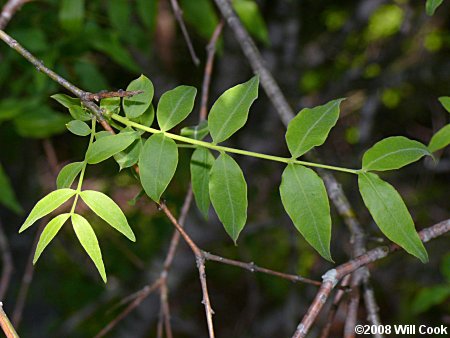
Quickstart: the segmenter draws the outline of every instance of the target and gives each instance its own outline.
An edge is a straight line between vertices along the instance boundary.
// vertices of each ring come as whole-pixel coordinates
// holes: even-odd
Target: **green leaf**
[[[226,231],[235,243],[244,227],[247,219],[247,208],[248,204],[247,197],[247,187],[245,179],[239,165],[227,154],[223,152],[215,161],[210,172],[209,185],[209,190],[211,201],[216,212]]]
[[[11,185],[8,178],[1,165],[0,166],[0,203],[2,204],[14,212],[18,214],[23,212],[22,208],[17,200]]]
[[[427,0],[426,3],[426,13],[430,16],[434,15],[435,12],[438,7],[442,4],[443,0]]]
[[[181,0],[180,5],[183,11],[183,16],[187,23],[193,26],[200,36],[204,38],[209,40],[219,22],[214,5],[208,0],[198,0],[194,1],[190,0]]]
[[[45,106],[42,106],[34,110],[27,111],[14,119],[14,124],[17,131],[22,137],[37,138],[46,138],[65,131],[65,124],[69,122],[70,119],[65,115],[60,114]]]
[[[106,222],[114,228],[123,234],[132,241],[135,241],[136,239],[134,234],[128,223],[126,218],[119,206],[109,197],[101,192],[90,190],[85,190],[80,193],[80,196],[90,209]]]
[[[132,144],[138,135],[136,132],[126,132],[115,135],[109,135],[101,138],[92,143],[88,150],[86,154],[86,159],[89,164],[95,164],[105,160],[114,155],[125,149]]]
[[[87,121],[91,119],[91,116],[89,112],[85,110],[81,107],[81,102],[79,98],[74,98],[64,94],[55,94],[51,96],[51,97],[65,107],[69,109],[69,112],[74,119],[83,121]]]
[[[203,147],[199,147],[194,151],[192,155],[190,164],[192,187],[195,199],[198,207],[206,219],[207,217],[210,204],[209,187],[209,179],[210,171],[215,159],[209,150]]]
[[[156,18],[158,10],[158,0],[137,0],[137,12],[140,19],[143,24],[153,33],[156,27]]]
[[[161,97],[157,107],[157,119],[161,130],[166,131],[177,125],[185,119],[189,115],[193,108],[197,90],[195,87],[182,85],[175,88],[164,93]]]
[[[81,244],[87,253],[94,263],[102,278],[106,284],[107,279],[101,252],[99,244],[96,236],[94,231],[91,226],[85,218],[77,214],[72,214],[71,219],[75,233]]]
[[[43,198],[39,201],[38,201],[21,227],[19,233],[23,232],[25,230],[33,224],[34,222],[50,213],[67,201],[76,194],[76,191],[72,189],[59,189],[50,193]]]
[[[124,35],[129,30],[130,24],[130,12],[131,6],[127,1],[119,0],[109,0],[108,3],[107,9],[110,25],[115,28]]]
[[[442,96],[444,97],[439,97],[439,100],[442,105],[447,111],[448,112],[450,113],[450,97],[446,96]]]
[[[167,187],[174,175],[178,164],[178,151],[176,143],[171,139],[160,133],[153,135],[145,142],[139,158],[140,177],[142,185],[147,195],[156,202],[159,202],[161,196]]]
[[[146,76],[142,75],[137,79],[133,80],[128,86],[126,90],[129,91],[134,91],[141,90],[145,92],[135,95],[131,97],[123,99],[123,108],[127,117],[130,118],[135,118],[143,114],[148,108],[151,104],[153,98],[154,92],[154,88],[152,83]]]
[[[331,225],[330,208],[326,190],[322,179],[312,170],[300,165],[289,164],[284,171],[282,175],[282,181],[280,187],[280,194],[283,206],[297,229],[307,241],[324,258],[333,262],[330,251],[331,231]]]
[[[85,15],[84,5],[85,0],[62,0],[61,3],[59,13],[59,20],[62,27],[66,30],[72,32],[77,32],[81,30],[83,26],[84,17]]]
[[[208,126],[214,143],[219,143],[227,139],[238,130],[243,127],[247,120],[250,106],[258,96],[258,91],[259,77],[255,75],[253,78],[246,82],[233,87],[224,92],[217,100],[212,107],[208,119]]]
[[[269,43],[269,37],[266,25],[256,2],[252,0],[233,0],[232,3],[235,10],[239,17],[246,28],[255,38],[264,43],[267,44]]]
[[[121,102],[119,97],[112,97],[110,98],[105,98],[100,101],[100,108],[102,108],[107,116],[111,116],[113,113],[118,114],[120,111],[120,104]]]
[[[208,125],[208,121],[204,120],[197,125],[195,126],[191,126],[182,128],[180,132],[181,135],[187,137],[197,140],[203,140],[209,133]]]
[[[362,173],[358,175],[359,189],[364,202],[379,228],[389,239],[403,248],[409,253],[417,257],[424,263],[428,261],[427,253],[415,229],[413,221],[406,206],[398,192],[388,183],[382,180],[375,173]]]
[[[78,120],[73,120],[66,124],[67,129],[74,134],[78,136],[86,136],[90,134],[91,133],[91,129],[85,122]]]
[[[132,166],[138,162],[139,156],[142,149],[142,142],[140,138],[139,138],[126,149],[125,150],[114,155],[114,158],[119,165],[120,169],[121,170]]]
[[[389,137],[378,142],[364,153],[362,161],[362,168],[366,170],[376,170],[381,171],[397,169],[414,162],[426,155],[431,155],[427,147],[421,143],[402,136],[396,136],[392,137]]]
[[[72,185],[75,179],[81,171],[84,165],[84,162],[74,162],[68,164],[62,168],[57,177],[56,183],[57,187],[57,189],[68,188]]]
[[[33,260],[33,264],[35,264],[44,250],[59,231],[63,225],[71,215],[68,212],[63,214],[59,215],[52,219],[45,227],[39,239]]]
[[[152,127],[151,126],[154,120],[155,112],[153,106],[154,105],[150,105],[146,111],[141,115],[139,117],[130,119],[132,121],[148,127]],[[139,129],[136,131],[140,134],[138,135],[143,135],[146,131]]]
[[[435,133],[431,139],[428,148],[430,152],[434,152],[438,150],[442,149],[450,144],[450,124],[448,124]]]
[[[432,287],[421,289],[415,297],[412,303],[411,308],[412,313],[419,314],[428,311],[431,307],[447,302],[450,296],[450,284],[446,284],[442,285],[437,285]]]
[[[286,140],[288,148],[293,158],[297,158],[307,152],[314,147],[322,145],[325,141],[330,131],[337,121],[339,117],[340,107],[339,109],[340,103],[345,99],[338,99],[330,101],[326,104],[312,108],[304,108],[292,119],[288,125],[286,136]]]

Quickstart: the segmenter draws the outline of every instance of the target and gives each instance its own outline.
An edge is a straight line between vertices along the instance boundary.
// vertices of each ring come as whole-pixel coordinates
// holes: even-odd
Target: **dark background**
[[[324,163],[353,168],[359,168],[363,151],[384,137],[402,135],[427,144],[433,133],[447,123],[449,117],[436,98],[449,95],[450,75],[449,1],[445,1],[432,18],[425,14],[424,1],[308,1],[256,1],[258,7],[248,6],[240,13],[274,75],[295,111],[346,96],[339,120],[325,144],[318,149]],[[79,13],[72,8],[78,1],[41,0],[26,4],[5,30],[54,70],[84,90],[91,91],[125,89],[128,83],[143,72],[155,85],[155,104],[162,93],[182,83],[201,88],[208,40],[221,17],[212,0],[180,0],[188,29],[201,62],[199,67],[194,66],[168,1],[145,0],[85,1],[85,10]],[[129,170],[119,171],[113,159],[88,168],[84,189],[90,187],[107,193],[124,209],[137,238],[136,243],[131,243],[95,218],[90,218],[99,238],[109,279],[106,285],[102,283],[93,265],[78,243],[70,226],[65,226],[37,263],[18,332],[24,337],[92,337],[122,309],[116,303],[157,278],[174,228],[149,199],[142,197],[134,207],[126,203],[141,190]],[[14,270],[10,287],[3,301],[7,312],[13,312],[26,264],[38,225],[19,236],[17,232],[26,215],[41,197],[55,188],[56,170],[69,162],[82,160],[88,140],[69,134],[64,125],[69,119],[68,112],[49,97],[62,89],[2,43],[0,47],[0,161],[11,182],[24,213],[16,214],[0,205],[0,218],[13,255]],[[247,157],[236,157],[249,185],[249,210],[248,223],[235,247],[212,212],[207,222],[193,204],[186,224],[188,232],[202,249],[224,256],[316,279],[333,265],[321,259],[300,236],[283,210],[278,192],[283,165]],[[315,294],[316,288],[209,262],[207,271],[217,337],[286,337],[291,335]],[[431,263],[424,265],[402,251],[370,266],[382,322],[388,324],[449,324],[450,262],[448,235],[427,244]],[[404,199],[419,230],[449,218],[449,191],[450,153],[448,148],[436,154],[438,163],[425,159],[400,170],[381,174],[383,178],[395,186]],[[170,302],[174,332],[177,337],[206,337],[207,333],[195,259],[186,245],[182,242],[169,278]],[[261,87],[259,98],[252,107],[247,125],[226,143],[231,146],[275,155],[289,156],[284,140],[285,128]],[[252,71],[230,29],[225,25],[223,37],[219,41],[210,97],[211,104],[226,89],[251,77]],[[158,296],[152,295],[111,333],[110,337],[155,337],[159,309]],[[354,175],[336,174],[369,237],[369,248],[385,241],[362,203]],[[181,149],[178,172],[164,195],[169,207],[178,214],[189,184],[189,149]],[[351,250],[347,229],[332,206],[333,223],[332,254],[337,264],[347,261]],[[333,336],[341,336],[345,310],[337,314]],[[195,109],[184,125],[197,124],[200,101],[198,96]],[[365,323],[365,310],[361,305],[359,319]],[[319,317],[320,328],[325,317]]]

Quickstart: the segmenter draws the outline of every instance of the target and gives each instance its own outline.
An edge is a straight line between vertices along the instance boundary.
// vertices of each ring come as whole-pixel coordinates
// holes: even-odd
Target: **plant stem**
[[[272,161],[280,162],[288,164],[298,164],[306,166],[326,169],[344,172],[354,174],[358,174],[358,170],[327,165],[297,160],[291,158],[287,158],[254,152],[245,150],[222,146],[207,142],[193,139],[179,135],[166,132],[149,127],[144,126],[138,123],[131,121],[126,118],[116,114],[112,114],[111,118],[125,125],[149,132],[153,134],[162,133],[166,136],[174,140],[194,145],[203,147],[221,152],[235,153],[241,155],[259,158]]]

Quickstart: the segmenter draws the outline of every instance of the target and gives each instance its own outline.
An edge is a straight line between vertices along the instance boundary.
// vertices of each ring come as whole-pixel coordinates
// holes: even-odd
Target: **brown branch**
[[[176,19],[181,29],[184,38],[191,56],[193,62],[197,67],[200,63],[200,61],[196,54],[191,40],[185,24],[183,18],[182,10],[181,9],[177,1],[178,0],[171,0],[171,5]]]
[[[0,302],[0,325],[7,338],[19,338],[19,336],[16,331],[14,327],[11,323],[9,319],[3,309],[3,304],[4,303]]]
[[[13,262],[11,253],[7,237],[4,231],[2,223],[0,219],[0,247],[2,259],[2,271],[0,285],[0,300],[4,298],[10,283],[11,276],[13,271]]]
[[[95,101],[97,102],[102,99],[108,98],[112,98],[119,97],[117,98],[131,97],[142,93],[145,91],[141,90],[126,91],[119,89],[121,90],[115,91],[101,91],[97,93],[86,93],[84,99],[88,101]]]
[[[1,13],[0,14],[0,29],[3,30],[15,14],[24,4],[31,1],[32,0],[9,0],[4,6]]]
[[[387,256],[391,253],[400,250],[399,246],[395,244],[392,244],[387,247],[378,247],[366,252],[366,253],[339,266],[334,269],[327,271],[324,275],[322,284],[307,312],[298,326],[293,336],[295,338],[306,337],[307,333],[317,317],[337,282],[345,276],[356,271],[361,267],[381,259]],[[450,231],[450,219],[447,219],[419,232],[420,239],[425,243]]]
[[[208,105],[209,92],[214,61],[215,54],[216,50],[216,44],[219,37],[222,31],[223,27],[223,21],[220,22],[215,29],[208,44],[206,48],[207,52],[207,59],[205,67],[203,80],[202,85],[201,107],[200,110],[200,121],[204,121],[207,117]]]

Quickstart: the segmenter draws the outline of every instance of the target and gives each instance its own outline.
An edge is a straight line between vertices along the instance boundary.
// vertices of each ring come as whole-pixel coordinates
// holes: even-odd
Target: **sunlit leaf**
[[[56,183],[57,185],[57,189],[68,188],[70,188],[78,174],[80,173],[84,165],[84,162],[74,162],[68,164],[62,168],[57,177]]]
[[[210,172],[209,185],[209,190],[211,201],[216,212],[226,231],[235,243],[244,227],[247,219],[247,185],[242,172],[238,164],[228,155],[223,152],[215,161]]]
[[[109,197],[101,192],[90,190],[85,190],[80,193],[81,199],[85,202],[88,207],[101,218],[132,241],[135,241],[135,235],[130,227],[126,218],[119,206]]]
[[[435,133],[431,139],[428,148],[430,152],[434,152],[438,150],[442,149],[450,144],[450,124],[448,124]]]
[[[376,143],[374,146],[367,150],[363,156],[362,163],[362,168],[366,170],[374,170],[381,171],[397,169],[414,162],[426,155],[431,155],[427,147],[421,143],[402,136],[396,136],[384,139]]]
[[[316,146],[319,146],[323,144],[328,136],[329,132],[336,123],[338,119],[340,110],[339,105],[345,99],[337,99],[327,103],[327,104],[311,108],[303,108],[289,123],[286,134],[286,141],[290,152],[293,158],[297,158]]]
[[[171,139],[161,133],[152,135],[144,144],[139,160],[140,176],[142,185],[147,195],[156,202],[159,202],[161,196],[172,179],[177,167],[178,161],[178,151],[176,143]]]
[[[316,249],[321,256],[330,261],[332,261],[330,250],[331,232],[331,223],[330,208],[326,190],[322,179],[312,170],[300,165],[289,164],[283,172],[280,188],[280,195],[284,207],[297,229],[308,242],[312,246]]]
[[[227,139],[238,130],[243,127],[247,120],[250,107],[258,96],[258,91],[259,77],[255,75],[253,78],[246,82],[233,87],[224,92],[217,100],[212,107],[208,119],[208,126],[214,143],[219,143]]]
[[[166,131],[177,125],[185,119],[190,113],[192,111],[197,90],[195,87],[182,85],[175,88],[164,93],[161,97],[157,107],[157,119],[161,130]]]
[[[154,88],[152,83],[146,76],[142,75],[140,77],[132,81],[128,86],[126,90],[129,91],[133,91],[142,90],[144,93],[139,94],[123,99],[123,106],[125,113],[128,118],[135,118],[143,114],[147,110],[151,103],[153,98],[154,92]]]
[[[77,214],[73,214],[71,217],[72,224],[76,235],[80,242],[82,246],[85,250],[94,263],[101,276],[103,281],[106,283],[107,279],[101,252],[99,244],[96,236],[94,231],[91,226],[85,218]]]
[[[210,204],[209,187],[209,177],[211,168],[214,163],[214,158],[208,149],[202,147],[198,147],[193,153],[191,159],[190,166],[191,174],[192,188],[195,198],[197,206],[206,218],[208,216],[208,212]]]
[[[125,149],[133,143],[138,135],[136,132],[127,132],[123,133],[120,133],[116,135],[108,135],[104,137],[97,139],[89,148],[86,154],[86,159],[88,163],[93,164],[103,161]]]
[[[450,113],[450,97],[448,96],[442,96],[444,97],[439,97],[439,100],[442,105],[447,111],[448,112]]]
[[[428,261],[428,255],[415,229],[413,221],[406,206],[398,192],[388,183],[382,180],[375,173],[362,173],[358,175],[359,189],[364,202],[379,228],[389,239],[403,248],[409,253],[417,257],[424,263]]]
[[[235,10],[239,17],[246,28],[255,38],[264,43],[268,45],[269,39],[267,27],[261,14],[257,3],[253,0],[233,0],[232,3]]]
[[[74,134],[78,136],[86,136],[90,134],[91,133],[91,129],[85,122],[78,120],[73,120],[66,124],[67,129]]]
[[[50,213],[67,201],[76,194],[76,191],[72,189],[59,189],[50,193],[43,198],[39,201],[38,201],[21,227],[18,233],[22,232],[32,225],[36,221],[41,218]]]
[[[63,214],[59,215],[52,219],[45,227],[43,231],[40,236],[39,241],[37,245],[33,261],[33,264],[35,264],[44,250],[59,231],[70,216],[68,212]]]

